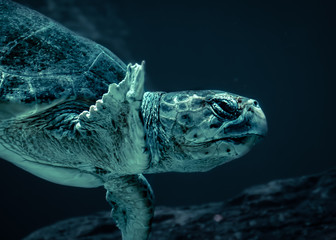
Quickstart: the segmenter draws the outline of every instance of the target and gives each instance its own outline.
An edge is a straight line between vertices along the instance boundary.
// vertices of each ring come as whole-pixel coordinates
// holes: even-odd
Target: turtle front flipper
[[[107,167],[112,171],[117,171],[119,175],[126,175],[139,174],[148,168],[149,160],[149,153],[145,151],[146,147],[145,132],[141,115],[141,107],[144,91],[144,62],[140,65],[136,64],[132,65],[128,65],[125,78],[118,84],[114,83],[109,85],[109,89],[96,104],[91,106],[89,110],[81,113],[78,118],[76,129],[81,136],[81,139],[86,146],[93,146],[97,147],[97,154],[92,157],[94,158],[107,160]],[[88,155],[92,154],[92,149],[88,148]]]
[[[151,187],[143,175],[139,174],[140,175],[132,175],[111,179],[104,185],[107,190],[106,199],[112,207],[112,215],[122,233],[122,240],[145,240],[149,238],[149,234],[151,229],[151,225],[154,212],[154,205],[153,207],[154,196]]]

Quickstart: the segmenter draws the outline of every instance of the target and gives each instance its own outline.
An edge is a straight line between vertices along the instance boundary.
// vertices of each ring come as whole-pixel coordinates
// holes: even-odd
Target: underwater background
[[[46,0],[19,0],[16,1],[43,13],[81,35],[85,36],[107,47],[126,63],[146,61],[147,91],[176,91],[192,89],[217,89],[231,92],[258,100],[267,117],[269,129],[268,136],[245,156],[206,173],[169,173],[146,176],[154,190],[157,205],[177,206],[221,201],[234,196],[247,187],[274,179],[300,176],[319,172],[335,167],[335,59],[336,21],[334,8],[331,1],[175,1]],[[105,192],[104,188],[86,189],[57,185],[38,178],[2,160],[0,179],[1,183],[0,214],[2,239],[20,239],[38,228],[69,217],[84,215],[111,208],[105,201]]]

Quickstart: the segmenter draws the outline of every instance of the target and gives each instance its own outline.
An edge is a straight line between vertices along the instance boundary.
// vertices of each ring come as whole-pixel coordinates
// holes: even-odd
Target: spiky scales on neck
[[[89,111],[85,111],[79,115],[79,121],[76,127],[81,136],[80,141],[83,141],[83,145],[94,145],[96,148],[96,154],[106,154],[105,159],[109,159],[110,163],[107,163],[104,167],[118,175],[122,175],[137,174],[141,173],[148,168],[148,154],[144,150],[146,146],[144,127],[140,115],[141,104],[144,92],[144,62],[140,65],[136,64],[132,65],[128,65],[125,79],[118,84],[114,83],[110,85],[107,93],[103,95],[102,99],[97,100],[96,104],[91,106]],[[92,155],[91,149],[87,149],[87,154]],[[101,161],[98,157],[95,161]]]

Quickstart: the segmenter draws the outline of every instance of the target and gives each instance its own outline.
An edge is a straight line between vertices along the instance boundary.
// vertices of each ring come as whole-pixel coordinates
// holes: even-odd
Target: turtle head
[[[248,152],[267,132],[267,125],[265,116],[257,101],[222,91],[189,91],[166,93],[161,93],[157,95],[157,108],[154,119],[155,118],[156,125],[152,118],[152,126],[147,126],[148,132],[155,131],[154,135],[148,136],[151,140],[148,141],[152,154],[153,158],[152,167],[162,171],[195,172],[206,171],[227,162],[242,156]]]

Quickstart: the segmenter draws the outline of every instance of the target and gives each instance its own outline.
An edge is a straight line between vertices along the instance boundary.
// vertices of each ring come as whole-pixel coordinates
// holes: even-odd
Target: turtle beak
[[[266,136],[268,129],[266,117],[264,113],[260,107],[257,101],[251,99],[249,100],[248,100],[245,106],[246,110],[251,113],[252,113],[250,120],[250,121],[251,126],[255,126],[250,130],[249,129],[249,133],[254,134],[262,138]]]
[[[239,118],[235,120],[230,122],[229,124],[225,126],[224,131],[227,135],[228,133],[230,137],[236,137],[255,136],[257,141],[261,139],[266,136],[268,129],[267,124],[266,117],[264,113],[259,106],[258,102],[252,99],[248,99],[239,107],[243,110]]]

